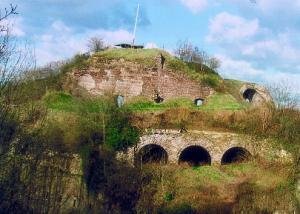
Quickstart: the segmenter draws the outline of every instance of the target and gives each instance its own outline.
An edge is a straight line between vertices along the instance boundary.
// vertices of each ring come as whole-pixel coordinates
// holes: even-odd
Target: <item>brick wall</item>
[[[127,100],[136,96],[144,96],[154,100],[155,96],[155,93],[158,92],[160,96],[166,100],[178,97],[185,97],[194,100],[198,98],[205,98],[213,92],[212,88],[203,85],[189,78],[181,72],[173,71],[166,68],[162,68],[160,60],[156,59],[155,66],[148,66],[133,62],[129,62],[121,59],[119,60],[111,60],[99,63],[92,63],[98,66],[92,67],[85,71],[74,71],[74,75],[78,81],[78,84],[88,90],[91,94],[98,95],[102,95],[108,93],[124,96]]]

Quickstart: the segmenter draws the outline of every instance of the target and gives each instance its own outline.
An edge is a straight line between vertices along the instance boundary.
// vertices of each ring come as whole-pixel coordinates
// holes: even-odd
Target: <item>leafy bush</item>
[[[111,148],[115,150],[123,150],[133,145],[138,142],[139,138],[139,132],[136,128],[131,125],[130,120],[130,113],[128,110],[124,109],[112,109],[109,116],[109,120],[106,129],[106,137],[105,144],[109,146],[109,148]]]

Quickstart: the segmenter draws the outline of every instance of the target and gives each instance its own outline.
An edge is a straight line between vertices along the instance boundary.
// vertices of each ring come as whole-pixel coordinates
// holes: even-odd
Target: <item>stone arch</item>
[[[187,163],[192,166],[206,165],[210,165],[211,163],[211,157],[209,153],[206,149],[201,146],[197,145],[192,145],[183,149],[180,153],[178,163]]]
[[[221,164],[223,165],[225,164],[238,163],[246,161],[251,157],[251,153],[246,149],[242,147],[231,147],[224,153],[221,160]]]
[[[252,102],[254,97],[257,93],[257,91],[255,89],[251,88],[247,88],[243,93],[243,97],[246,101],[251,102]]]
[[[153,163],[166,164],[168,161],[168,154],[166,150],[161,146],[157,144],[148,144],[140,148],[135,157],[135,163],[136,165],[140,165],[149,163]]]

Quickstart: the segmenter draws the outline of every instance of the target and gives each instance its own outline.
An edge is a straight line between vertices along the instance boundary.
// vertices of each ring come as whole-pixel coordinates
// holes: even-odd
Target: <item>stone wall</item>
[[[254,106],[260,106],[267,103],[271,103],[272,102],[272,98],[271,95],[268,90],[264,87],[260,85],[252,83],[247,83],[243,85],[240,90],[240,93],[242,97],[246,90],[251,89],[255,90],[255,93],[251,101],[251,104]]]
[[[194,100],[198,98],[204,98],[213,93],[213,89],[209,87],[202,85],[186,76],[183,72],[174,71],[162,66],[160,59],[160,56],[154,61],[154,66],[146,65],[139,63],[126,61],[122,59],[118,60],[97,61],[97,59],[91,64],[96,65],[84,71],[74,71],[73,76],[75,76],[79,86],[84,88],[94,95],[98,95],[111,94],[124,96],[126,101],[136,96],[143,96],[153,100],[157,94],[165,100],[168,100],[177,97],[185,97]]]
[[[180,153],[186,148],[192,146],[199,146],[205,149],[210,155],[212,164],[220,164],[223,156],[226,151],[234,147],[240,147],[246,149],[253,156],[258,156],[269,159],[274,159],[274,161],[292,162],[292,155],[279,148],[275,149],[270,147],[271,143],[264,141],[258,141],[248,136],[225,132],[201,131],[190,131],[182,134],[179,130],[150,130],[140,138],[140,142],[136,146],[129,149],[127,153],[119,154],[119,158],[127,159],[133,164],[135,155],[144,147],[152,144],[161,146],[168,154],[168,163],[178,164]]]

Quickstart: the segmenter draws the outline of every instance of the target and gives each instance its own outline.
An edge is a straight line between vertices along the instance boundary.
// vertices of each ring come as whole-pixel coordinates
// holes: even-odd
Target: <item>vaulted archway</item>
[[[141,148],[137,154],[135,158],[135,164],[138,165],[154,163],[162,164],[166,164],[168,161],[168,155],[166,151],[162,146],[154,144],[150,144]]]
[[[255,89],[250,88],[246,89],[243,93],[243,97],[246,101],[251,102],[252,102],[253,98],[257,92],[256,91]]]
[[[229,149],[223,154],[221,161],[222,166],[223,165],[225,164],[238,163],[248,161],[251,156],[250,152],[244,148],[240,147],[233,147]]]
[[[208,151],[204,148],[200,146],[196,146],[196,145],[194,146],[190,146],[184,149],[181,153],[179,157],[179,164],[184,163],[186,163],[190,165],[191,166],[210,165],[211,163],[211,157]]]

